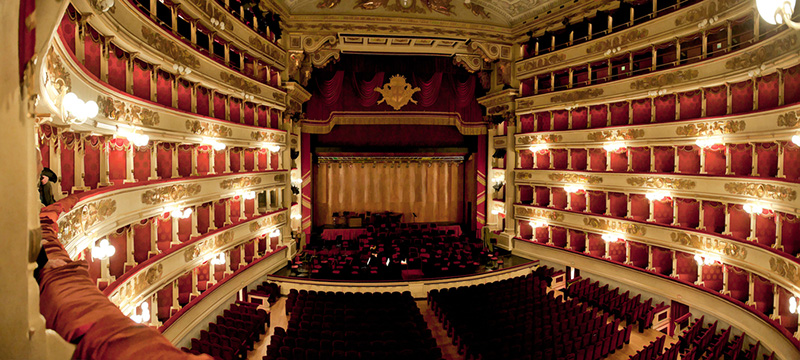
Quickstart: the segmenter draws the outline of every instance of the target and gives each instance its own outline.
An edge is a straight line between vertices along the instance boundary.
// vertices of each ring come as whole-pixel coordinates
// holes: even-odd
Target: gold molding
[[[554,143],[562,141],[563,137],[561,135],[553,134],[549,134],[545,135],[532,135],[518,136],[516,141],[518,145],[529,145],[533,144]]]
[[[143,204],[152,205],[157,205],[166,202],[171,202],[180,200],[184,198],[198,194],[201,190],[201,184],[190,184],[186,185],[182,184],[173,185],[165,186],[146,191],[142,194],[141,201]]]
[[[672,232],[670,236],[673,242],[702,251],[708,251],[727,256],[737,258],[741,260],[745,260],[747,256],[747,251],[745,247],[733,241],[724,240],[722,239],[696,235],[687,233],[682,231]]]
[[[149,45],[158,51],[172,58],[174,61],[196,69],[200,66],[200,62],[198,58],[188,50],[184,49],[174,41],[163,36],[157,32],[143,25],[141,29],[142,39]]]
[[[645,90],[665,86],[678,84],[697,78],[699,73],[698,70],[688,69],[658,75],[640,79],[630,83],[630,89],[635,90]]]
[[[608,141],[627,140],[631,140],[643,137],[645,133],[644,129],[630,128],[632,129],[620,130],[606,130],[602,131],[592,132],[587,135],[587,140],[598,141]]]
[[[250,138],[256,141],[267,142],[279,143],[283,144],[285,141],[285,133],[276,132],[253,131]]]
[[[594,43],[586,49],[586,53],[590,54],[602,52],[619,47],[626,46],[633,42],[640,40],[648,36],[649,32],[647,29],[634,29],[625,33],[602,41],[598,41]]]
[[[220,182],[220,188],[228,190],[236,190],[256,185],[261,184],[262,178],[258,176],[250,176],[246,177],[242,177],[231,179],[227,179]]]
[[[98,95],[96,102],[99,108],[99,112],[108,119],[136,125],[155,126],[160,123],[160,115],[156,112],[138,105],[134,105],[127,102],[115,99],[109,96]]]
[[[158,281],[163,275],[163,264],[158,263],[151,266],[146,270],[132,276],[130,280],[125,282],[117,291],[120,300],[118,305],[122,306],[132,301],[136,295],[144,291],[147,287],[152,285]]]
[[[603,178],[601,176],[591,175],[584,175],[568,173],[552,173],[548,175],[548,179],[555,181],[569,183],[592,184],[599,184],[603,182]]]
[[[418,102],[412,98],[415,93],[421,91],[419,87],[412,87],[412,85],[407,83],[405,77],[401,75],[395,75],[391,77],[389,82],[383,85],[383,87],[377,87],[373,89],[384,97],[376,103],[379,104],[385,102],[395,110],[399,110],[410,102],[415,104]]]
[[[222,71],[220,73],[220,79],[225,83],[233,87],[245,92],[249,94],[261,94],[261,90],[259,86],[249,81],[245,80],[241,77]]]
[[[234,230],[228,230],[226,231],[199,242],[190,245],[183,251],[184,259],[187,263],[203,255],[215,254],[234,241]]]
[[[66,245],[72,241],[78,234],[85,233],[87,229],[113,215],[116,210],[116,201],[112,199],[105,199],[91,202],[74,209],[58,219],[57,222],[59,230],[58,237],[62,245]]]
[[[740,131],[744,131],[746,127],[745,121],[729,121],[718,121],[699,123],[694,123],[676,128],[676,134],[686,136],[703,136],[721,134],[732,134]]]
[[[267,227],[274,226],[278,225],[284,222],[286,217],[285,212],[279,212],[281,213],[271,215],[261,220],[255,221],[250,223],[249,228],[251,232],[255,232],[259,230]]]
[[[558,212],[534,208],[520,207],[515,208],[515,215],[531,218],[544,218],[555,221],[564,221],[564,215]]]
[[[516,71],[518,76],[535,70],[538,68],[546,67],[558,64],[564,62],[567,58],[566,54],[553,54],[552,55],[535,58],[518,63]]]
[[[571,102],[595,98],[602,95],[605,91],[601,88],[594,88],[588,89],[575,91],[566,93],[558,94],[550,98],[550,103]]]
[[[777,126],[782,127],[797,127],[800,123],[800,119],[798,116],[796,111],[792,111],[779,115],[777,121]]]
[[[788,261],[779,257],[771,257],[770,260],[770,270],[780,276],[788,280],[796,286],[800,286],[800,266],[794,263]]]
[[[53,47],[51,47],[47,55],[45,72],[46,78],[46,82],[51,84],[54,90],[59,94],[68,92],[71,88],[71,80],[69,72],[66,69],[59,55],[58,55]]]
[[[249,39],[249,45],[256,49],[261,53],[267,55],[275,60],[280,62],[284,61],[285,55],[285,51],[280,50],[277,46],[273,45],[273,44],[263,40],[256,36],[251,36]]]
[[[742,195],[760,198],[765,198],[784,201],[794,201],[797,197],[796,191],[786,186],[779,186],[768,184],[761,184],[738,182],[733,182],[724,184],[724,189],[728,192],[735,195]]]
[[[644,236],[646,233],[646,228],[641,225],[620,221],[592,218],[584,218],[584,224],[593,228],[605,231],[628,234],[631,235]]]
[[[228,137],[232,136],[232,130],[230,127],[223,125],[210,123],[198,120],[193,120],[187,119],[185,123],[186,129],[194,134],[203,136],[218,137]]]
[[[664,188],[669,189],[684,190],[695,189],[696,184],[693,180],[673,178],[671,177],[630,177],[626,180],[629,185],[641,187],[647,187],[660,189]]]
[[[784,38],[775,41],[754,49],[748,51],[725,62],[725,68],[733,70],[744,69],[756,66],[760,66],[765,62],[777,56],[783,55],[788,51],[796,44],[797,40],[796,34],[792,32],[791,34]]]
[[[740,3],[744,0],[718,0],[716,1],[711,1],[698,7],[694,7],[677,17],[674,22],[675,26],[680,26],[686,24],[698,22],[717,16],[730,9],[739,3]]]
[[[472,122],[464,122],[458,113],[434,112],[393,112],[368,112],[350,113],[332,112],[329,118],[325,120],[314,120],[304,119],[302,125],[302,131],[305,133],[322,134],[327,134],[337,125],[426,125],[455,126],[462,135],[483,135],[487,133],[487,129],[485,123]]]

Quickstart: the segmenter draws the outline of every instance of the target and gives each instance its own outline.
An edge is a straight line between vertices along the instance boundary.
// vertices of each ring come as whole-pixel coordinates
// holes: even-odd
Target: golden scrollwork
[[[545,218],[554,221],[564,221],[564,215],[558,212],[543,209],[518,206],[515,209],[515,214],[518,216],[530,218]]]
[[[248,176],[244,177],[223,180],[220,184],[220,188],[228,190],[236,190],[253,186],[261,184],[262,178],[258,176]]]
[[[725,68],[733,70],[744,69],[756,66],[760,66],[765,62],[783,54],[785,54],[797,43],[797,36],[793,33],[786,37],[767,44],[758,48],[746,52],[742,55],[737,56],[725,62]]]
[[[286,220],[286,216],[285,212],[281,212],[276,214],[271,215],[261,220],[255,221],[250,223],[249,228],[251,232],[256,232],[262,229],[283,224]]]
[[[249,94],[261,94],[261,88],[256,84],[246,80],[241,77],[222,71],[220,73],[220,79],[225,83],[237,89],[245,92]]]
[[[160,117],[157,112],[113,98],[108,96],[98,95],[96,102],[99,108],[99,113],[111,120],[129,123],[133,125],[156,126],[160,123]]]
[[[547,143],[554,143],[559,142],[564,138],[560,135],[554,134],[548,134],[544,135],[532,135],[518,136],[516,141],[518,145],[527,145]]]
[[[800,268],[797,264],[791,263],[779,257],[771,257],[770,260],[770,267],[771,271],[789,280],[794,284],[800,287]]]
[[[661,189],[667,189],[686,190],[695,188],[696,184],[693,180],[672,178],[670,177],[629,177],[626,182],[630,185],[638,187],[645,187]]]
[[[570,92],[556,95],[551,97],[550,100],[551,103],[571,102],[583,100],[595,98],[603,94],[604,90],[601,88],[595,88],[591,89],[587,89]]]
[[[274,177],[274,181],[277,182],[281,182],[285,181],[286,177],[285,174],[276,174]]]
[[[546,67],[564,62],[567,58],[565,54],[554,54],[547,56],[542,57],[534,58],[520,62],[517,67],[517,74],[519,75],[527,73],[535,70],[539,68]]]
[[[719,254],[744,260],[747,255],[747,251],[745,247],[733,241],[711,237],[695,235],[680,231],[671,233],[672,241],[679,244],[699,250],[714,252]]]
[[[380,93],[384,97],[376,103],[379,104],[385,102],[396,110],[398,110],[410,102],[417,103],[412,97],[415,93],[420,91],[420,87],[414,87],[406,82],[405,76],[399,75],[395,75],[391,77],[389,82],[383,85],[383,87],[376,87],[374,90]]]
[[[724,134],[731,134],[746,130],[746,123],[743,121],[732,121],[717,121],[700,123],[696,123],[678,127],[676,130],[676,135],[691,136],[702,136]]]
[[[194,134],[203,136],[218,137],[228,137],[232,136],[232,130],[230,127],[223,125],[210,123],[198,120],[186,120],[185,125],[186,129]]]
[[[768,184],[761,184],[738,182],[733,182],[724,184],[724,189],[728,192],[735,195],[743,195],[761,198],[765,198],[784,201],[794,201],[797,197],[796,191],[786,186],[779,186]]]
[[[603,182],[603,178],[601,176],[591,175],[584,175],[568,173],[552,173],[548,175],[548,179],[555,181],[569,183],[592,184],[599,184]]]
[[[136,301],[136,295],[142,293],[150,286],[156,283],[163,276],[163,264],[158,263],[151,266],[145,270],[138,273],[130,278],[130,280],[125,282],[118,290],[119,298],[122,299],[121,303],[128,303]]]
[[[683,70],[647,77],[630,83],[630,89],[637,90],[645,90],[665,86],[678,84],[697,78],[699,73],[697,70],[691,69]]]
[[[737,4],[744,0],[717,0],[715,1],[710,1],[698,7],[693,7],[676,18],[674,22],[676,26],[698,22],[717,16]]]
[[[264,142],[283,143],[285,142],[285,138],[286,134],[282,132],[274,132],[253,131],[251,134],[251,139],[258,141]]]
[[[777,125],[780,127],[796,127],[800,123],[800,119],[798,116],[796,111],[792,111],[779,115],[777,121]]]
[[[221,251],[233,242],[234,238],[233,230],[228,230],[192,245],[188,247],[184,250],[184,259],[187,263],[192,261],[205,255],[214,255]]]
[[[90,227],[105,220],[116,212],[116,201],[112,199],[106,199],[91,202],[73,209],[66,214],[61,216],[57,222],[59,230],[58,239],[64,245],[68,245],[77,235],[85,234]]]
[[[592,218],[584,218],[584,224],[593,228],[606,231],[640,236],[644,236],[646,233],[646,228],[641,225],[632,223],[602,219]]]
[[[630,140],[637,139],[643,137],[645,133],[643,129],[634,129],[618,130],[606,130],[602,131],[592,132],[587,135],[588,140],[595,141],[607,141]]]
[[[200,193],[201,189],[201,184],[177,184],[173,185],[165,186],[145,191],[142,195],[141,200],[143,204],[151,205],[155,205],[167,202],[174,202]]]
[[[59,94],[67,92],[71,89],[71,79],[69,73],[64,66],[60,58],[52,46],[47,55],[47,59],[45,71],[46,80],[53,88]]]
[[[200,67],[200,61],[192,52],[178,45],[177,40],[169,39],[152,30],[146,26],[142,26],[141,31],[143,40],[158,51],[172,58],[176,62],[194,68]]]
[[[269,42],[263,41],[257,36],[251,36],[249,39],[249,44],[256,49],[260,51],[260,53],[265,54],[270,57],[277,60],[282,60],[285,56],[285,52]]]
[[[602,52],[619,47],[628,45],[633,42],[637,41],[646,37],[649,32],[647,29],[635,29],[626,33],[605,40],[594,43],[586,49],[586,53],[590,54]]]

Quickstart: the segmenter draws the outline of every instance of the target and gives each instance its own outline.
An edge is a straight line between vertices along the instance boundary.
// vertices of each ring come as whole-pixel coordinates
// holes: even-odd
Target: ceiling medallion
[[[383,95],[383,99],[379,100],[377,104],[385,102],[396,110],[399,110],[409,102],[417,103],[417,101],[412,99],[412,97],[416,92],[420,91],[420,87],[413,87],[407,83],[405,77],[401,75],[395,75],[390,78],[390,82],[384,85],[382,88],[376,86],[375,90]]]

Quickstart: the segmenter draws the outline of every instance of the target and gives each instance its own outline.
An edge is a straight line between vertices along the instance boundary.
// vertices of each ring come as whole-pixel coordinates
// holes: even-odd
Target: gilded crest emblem
[[[376,87],[375,90],[383,95],[383,98],[377,104],[385,102],[396,110],[398,110],[404,106],[409,102],[418,103],[411,98],[416,92],[420,91],[420,87],[413,87],[407,83],[405,77],[400,75],[395,75],[390,78],[390,83],[384,84],[383,88]]]

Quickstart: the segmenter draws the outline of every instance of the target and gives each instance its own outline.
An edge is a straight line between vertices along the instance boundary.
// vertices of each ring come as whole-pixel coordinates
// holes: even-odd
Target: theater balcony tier
[[[61,114],[64,94],[72,91],[79,99],[95,101],[99,107],[98,116],[81,124],[69,124],[73,130],[114,136],[122,129],[140,132],[154,140],[175,142],[200,143],[205,138],[211,138],[230,146],[259,147],[269,144],[285,148],[288,140],[287,131],[267,127],[271,124],[278,126],[278,111],[284,107],[276,102],[265,105],[226,100],[220,101],[215,113],[207,94],[204,100],[206,115],[196,109],[203,99],[197,87],[189,88],[185,95],[171,90],[179,85],[177,80],[171,82],[166,89],[170,97],[169,104],[143,99],[112,87],[100,81],[68,55],[63,47],[58,45],[50,50],[42,76],[44,100],[39,106],[47,109],[42,112]],[[54,120],[57,125],[65,125],[62,120]],[[217,93],[213,97],[222,99],[222,93]],[[209,106],[215,116],[209,118]],[[156,87],[148,85],[148,90]]]
[[[177,209],[183,209],[235,195],[239,192],[244,192],[276,190],[276,196],[282,196],[289,181],[287,171],[265,172],[211,176],[163,181],[153,181],[149,183],[100,189],[75,195],[60,202],[61,212],[58,217],[58,238],[73,260],[84,250],[105,234],[110,233],[125,225],[132,224]]]
[[[776,72],[780,68],[786,68],[795,65],[795,59],[800,46],[797,40],[797,34],[792,31],[783,31],[746,49],[733,52],[696,63],[684,65],[680,67],[648,74],[635,76],[574,90],[528,96],[516,99],[516,115],[522,115],[542,111],[593,105],[659,96],[694,90],[700,87],[710,87],[747,81],[753,77]]]
[[[715,56],[747,46],[760,37],[754,31],[766,32],[772,28],[756,29],[758,15],[751,1],[735,0],[719,5],[720,1],[700,1],[667,14],[660,14],[654,19],[635,17],[636,26],[629,27],[630,21],[616,27],[618,31],[608,34],[608,20],[587,15],[587,19],[566,29],[533,33],[533,38],[522,44],[523,60],[516,62],[516,77],[521,80],[554,72],[560,74],[562,69],[579,74],[590,64],[632,55],[650,62],[639,70],[646,71],[660,60],[664,63],[677,61],[680,53],[700,59]],[[667,55],[660,58],[649,49],[655,44],[665,44],[659,54]],[[567,84],[556,84],[560,87],[576,85],[586,78]],[[540,83],[539,89],[550,87]],[[605,30],[597,29],[598,25],[604,25]],[[684,43],[678,50],[675,45]],[[647,53],[650,57],[637,55]],[[610,16],[600,12],[599,16]],[[639,24],[642,20],[647,20],[645,24]],[[671,54],[667,54],[667,48],[671,49]],[[551,51],[555,46],[559,50]],[[674,43],[670,48],[668,42]]]

